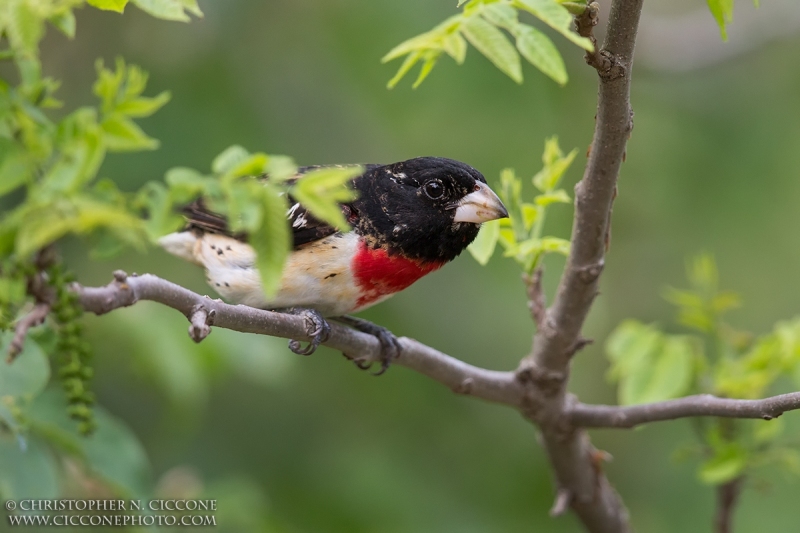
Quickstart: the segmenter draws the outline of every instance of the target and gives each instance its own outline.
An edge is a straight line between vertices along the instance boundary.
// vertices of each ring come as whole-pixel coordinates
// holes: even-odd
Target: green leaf
[[[557,0],[557,1],[571,13],[574,16],[582,15],[586,11],[588,2],[585,0],[578,0],[577,2]]]
[[[17,436],[19,441],[20,433],[22,429],[19,419],[14,413],[20,409],[15,404],[14,399],[10,397],[6,397],[0,400],[0,440],[2,440],[3,429],[5,430],[13,436]],[[0,474],[0,487],[2,487],[2,474]],[[4,489],[0,488],[0,495],[1,497]],[[0,457],[0,464],[4,460]],[[2,455],[3,451],[0,451],[0,455]],[[12,405],[14,408],[12,411]]]
[[[29,181],[31,177],[31,169],[23,150],[18,149],[15,147],[9,147],[0,160],[0,196],[4,195],[14,190]],[[4,140],[0,140],[1,145]]]
[[[394,77],[387,82],[387,88],[391,89],[395,87],[400,80],[404,77],[423,55],[422,51],[416,51],[409,54],[401,65]]]
[[[250,232],[257,231],[261,223],[263,213],[262,202],[260,198],[262,193],[261,188],[263,186],[251,180],[242,183],[238,183],[228,188],[227,193],[227,210],[228,220],[232,231],[237,232]]]
[[[194,169],[183,167],[176,167],[166,171],[165,180],[169,186],[170,192],[175,203],[180,204],[188,203],[200,196],[207,190],[209,180]]]
[[[690,282],[696,289],[711,292],[716,292],[719,281],[719,276],[718,271],[714,257],[710,254],[704,253],[696,256],[687,263],[687,276]]]
[[[74,210],[68,202],[60,202],[49,206],[32,208],[26,211],[26,222],[19,229],[15,243],[15,252],[22,257],[26,257],[34,252],[55,241],[74,230],[77,222]]]
[[[660,401],[679,397],[687,393],[691,385],[694,359],[694,348],[692,338],[685,336],[666,336],[651,325],[645,325],[636,321],[629,320],[624,322],[613,331],[606,344],[606,352],[613,365],[608,376],[619,382],[619,402],[623,405],[630,405]]]
[[[702,464],[698,472],[698,477],[702,483],[710,485],[719,485],[735,479],[743,473],[747,465],[748,456],[747,452],[742,446],[737,443],[728,443],[728,445],[716,450],[714,456]]]
[[[212,171],[216,174],[223,174],[227,173],[246,160],[250,157],[250,153],[245,149],[238,145],[234,145],[227,148],[212,161]]]
[[[646,389],[638,400],[642,403],[655,402],[680,397],[686,394],[691,387],[694,356],[694,351],[691,338],[684,336],[667,336],[664,341],[661,351],[652,367],[652,372]]]
[[[269,177],[269,181],[272,183],[282,183],[297,174],[297,166],[293,159],[287,156],[277,155],[271,155],[268,160],[265,170]]]
[[[5,303],[20,304],[25,301],[26,293],[26,283],[25,278],[18,278],[0,277],[0,303]],[[0,353],[0,358],[2,358],[2,353]]]
[[[98,59],[95,64],[95,68],[97,73],[97,79],[93,85],[93,92],[97,97],[101,99],[103,113],[112,113],[117,102],[117,97],[126,76],[126,67],[123,59],[119,58],[116,61],[116,67],[114,71],[105,68],[104,63],[102,59]]]
[[[518,20],[517,11],[509,5],[498,3],[486,4],[481,11],[482,16],[494,25],[508,30],[514,32],[517,28],[519,24]]]
[[[720,314],[732,309],[741,307],[741,299],[738,294],[730,291],[724,291],[716,294],[711,300],[711,304],[715,312]]]
[[[390,50],[387,54],[382,57],[381,62],[386,63],[402,56],[416,52],[422,52],[423,50],[435,47],[437,37],[433,31],[430,31],[411,38],[401,43]]]
[[[200,9],[198,5],[197,0],[179,0],[182,5],[186,11],[193,14],[198,17],[203,17],[203,13]]]
[[[268,298],[274,296],[280,286],[282,269],[289,252],[291,244],[291,235],[286,218],[286,214],[288,207],[285,195],[281,195],[279,190],[269,185],[265,185],[262,190],[263,213],[261,223],[258,229],[251,234],[249,241],[257,253],[257,265],[260,275],[263,289]]]
[[[147,117],[153,114],[169,101],[171,97],[170,92],[165,91],[152,98],[146,97],[141,97],[125,101],[121,103],[116,107],[116,111],[121,114],[131,117],[138,118]]]
[[[521,207],[525,228],[526,230],[530,230],[538,217],[539,213],[539,209],[534,205],[527,203],[523,203]]]
[[[154,241],[161,237],[178,229],[184,222],[182,218],[174,212],[170,194],[161,182],[147,182],[137,194],[136,205],[146,210],[148,215],[145,221],[145,229],[150,239]]]
[[[149,74],[143,70],[137,65],[132,64],[128,66],[126,74],[126,79],[123,92],[121,90],[120,99],[121,102],[132,100],[140,96],[145,90]]]
[[[544,168],[533,177],[533,185],[543,192],[551,192],[559,183],[563,175],[569,167],[577,154],[577,148],[564,157],[559,146],[557,135],[546,139],[543,157]]]
[[[580,36],[571,29],[573,17],[568,10],[553,0],[514,0],[515,5],[531,13],[575,44],[588,51],[593,51],[594,47],[589,39]]]
[[[29,337],[25,339],[22,351],[11,364],[0,359],[0,398],[6,396],[31,398],[37,396],[45,388],[50,376],[50,368],[48,359],[34,339]],[[14,335],[12,331],[0,333],[0,353],[4,359]]]
[[[511,226],[513,229],[515,237],[515,241],[523,241],[528,237],[521,211],[521,207],[522,203],[521,198],[522,185],[521,180],[517,178],[513,169],[506,168],[501,171],[500,178],[500,190],[499,195],[503,202],[509,212]]]
[[[554,191],[537,195],[534,200],[537,205],[542,206],[547,206],[553,203],[571,203],[572,200],[564,189],[559,189]]]
[[[69,454],[76,455],[85,462],[91,473],[110,487],[116,495],[126,497],[141,497],[151,492],[151,482],[150,466],[143,448],[133,432],[120,421],[98,406],[93,407],[98,429],[89,437],[80,436],[75,423],[67,417],[64,407],[66,400],[62,390],[51,388],[37,398],[29,410],[32,432],[45,438],[51,443]]]
[[[781,435],[785,428],[784,420],[781,418],[775,418],[771,420],[754,420],[755,427],[753,431],[753,437],[756,444],[765,444],[773,441]]]
[[[44,34],[44,22],[35,9],[31,2],[18,0],[13,2],[6,2],[5,32],[12,49],[18,50],[31,58],[37,57],[38,44]]]
[[[707,3],[710,10],[720,29],[721,37],[723,41],[727,41],[727,36],[726,25],[732,21],[733,8],[734,0],[707,0]]]
[[[704,301],[702,297],[696,293],[691,291],[675,289],[676,288],[668,287],[663,291],[663,297],[669,302],[677,306],[692,308],[702,308],[704,305]]]
[[[466,57],[467,47],[467,42],[459,33],[455,32],[448,35],[443,39],[442,44],[444,51],[456,61],[456,63],[460,65],[464,63]]]
[[[355,191],[348,187],[352,179],[363,172],[363,167],[354,166],[352,167],[332,167],[313,170],[299,179],[291,189],[290,194],[295,198],[317,218],[345,231],[350,228],[343,215],[339,204],[351,201],[356,198]]]
[[[124,9],[128,2],[128,0],[87,0],[87,3],[92,6],[102,10],[117,11],[115,12],[123,13]]]
[[[12,435],[0,432],[0,497],[5,500],[16,500],[27,498],[53,499],[59,497],[59,466],[48,446],[39,439],[27,439],[21,441]]]
[[[437,61],[440,54],[439,52],[429,52],[426,56],[425,62],[423,64],[417,78],[413,84],[411,88],[416,89],[420,85],[429,74],[435,65]]]
[[[519,259],[524,259],[530,256],[538,255],[542,250],[542,239],[534,238],[530,238],[507,247],[503,257],[515,257]]]
[[[543,33],[531,26],[521,24],[516,34],[516,45],[521,55],[533,65],[560,85],[566,85],[568,77],[562,56],[551,40]]]
[[[467,249],[478,263],[482,265],[486,265],[492,256],[499,238],[500,230],[500,225],[498,220],[492,220],[481,225],[481,228],[476,239],[469,245]]]
[[[99,229],[93,237],[89,254],[90,259],[97,261],[108,260],[120,254],[125,248],[125,243],[134,239],[127,239],[123,243],[114,231],[103,229]]]
[[[74,192],[94,179],[105,156],[105,150],[98,128],[92,130],[88,130],[64,147],[60,155],[51,168],[46,171],[42,181],[47,188],[53,191]]]
[[[70,38],[74,38],[76,29],[76,21],[73,12],[69,9],[65,9],[65,10],[50,17],[49,20],[57,29]]]
[[[149,493],[150,479],[150,466],[144,449],[131,429],[99,407],[94,407],[97,424],[97,430],[89,437],[83,439],[83,448],[87,463],[91,470],[115,488],[117,493],[126,496],[137,496]]]
[[[103,133],[103,142],[109,151],[129,151],[152,150],[158,148],[159,141],[146,135],[137,124],[121,115],[115,115],[109,116],[102,121],[101,126]]]
[[[185,7],[181,0],[132,0],[135,5],[144,11],[153,16],[161,19],[187,22],[191,19],[184,12]]]
[[[629,319],[622,322],[609,336],[605,344],[606,353],[612,365],[609,371],[609,377],[614,380],[620,380],[640,366],[648,359],[648,355],[655,350],[661,338],[661,333],[652,326],[645,325],[638,321]]]
[[[247,176],[251,176],[256,177],[264,174],[268,163],[268,155],[261,153],[250,154],[245,158],[240,160],[225,172],[225,179],[230,179]]]
[[[545,252],[555,252],[566,256],[569,255],[570,249],[570,241],[561,238],[551,237],[545,237],[541,239],[541,249]]]
[[[87,233],[99,228],[141,230],[143,225],[142,221],[118,206],[95,200],[87,195],[79,195],[74,197],[72,201],[77,211],[77,217],[74,230],[77,233]]]
[[[507,251],[518,246],[516,238],[514,231],[510,228],[506,227],[502,227],[502,222],[500,222],[501,226],[499,234],[499,241]],[[504,256],[508,256],[506,253]]]
[[[503,72],[518,83],[522,83],[523,79],[519,55],[514,47],[500,30],[482,18],[476,17],[469,17],[462,26],[461,31],[469,42]]]

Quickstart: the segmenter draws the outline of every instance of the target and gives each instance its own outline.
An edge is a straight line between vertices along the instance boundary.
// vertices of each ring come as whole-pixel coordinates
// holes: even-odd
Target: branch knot
[[[217,312],[214,309],[208,310],[201,304],[197,304],[192,309],[189,316],[190,324],[188,329],[189,335],[195,343],[199,343],[209,335]]]

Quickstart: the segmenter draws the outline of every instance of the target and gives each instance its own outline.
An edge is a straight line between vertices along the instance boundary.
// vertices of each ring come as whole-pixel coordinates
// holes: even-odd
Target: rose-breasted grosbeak
[[[457,257],[477,236],[481,222],[507,217],[507,211],[498,197],[487,185],[482,174],[466,164],[446,158],[423,157],[386,165],[365,165],[365,173],[352,179],[358,198],[340,207],[353,230],[344,233],[312,216],[300,203],[294,203],[287,213],[293,236],[293,249],[285,266],[279,290],[273,298],[267,299],[261,289],[259,275],[255,267],[255,251],[246,243],[246,236],[231,234],[224,218],[208,210],[199,200],[184,208],[189,223],[183,231],[165,236],[160,242],[168,252],[205,267],[209,284],[228,301],[253,307],[303,313],[309,321],[309,334],[314,340],[302,351],[296,341],[289,343],[294,352],[309,354],[328,337],[329,327],[322,317],[330,317],[377,336],[383,347],[383,372],[398,349],[397,341],[388,331],[363,320],[344,316],[382,301]],[[298,179],[312,167],[300,169]]]

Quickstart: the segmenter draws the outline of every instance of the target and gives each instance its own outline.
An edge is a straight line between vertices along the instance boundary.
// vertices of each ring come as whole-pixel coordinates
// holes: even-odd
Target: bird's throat
[[[358,308],[362,309],[408,287],[423,276],[440,268],[444,265],[445,261],[426,262],[414,259],[409,259],[397,254],[390,254],[384,247],[371,248],[365,242],[360,242],[352,264],[352,269],[355,281],[361,292],[358,302]]]

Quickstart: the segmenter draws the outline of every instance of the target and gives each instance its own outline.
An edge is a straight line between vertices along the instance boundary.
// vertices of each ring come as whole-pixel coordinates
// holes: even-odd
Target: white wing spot
[[[305,226],[307,222],[305,214],[303,214],[293,221],[292,226],[293,228],[297,229],[301,228]]]

